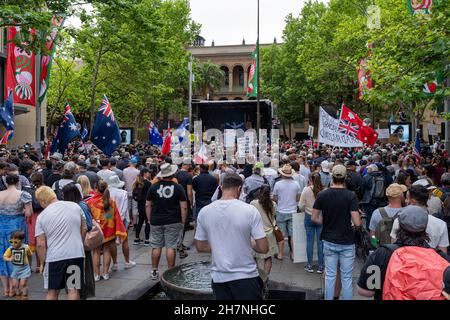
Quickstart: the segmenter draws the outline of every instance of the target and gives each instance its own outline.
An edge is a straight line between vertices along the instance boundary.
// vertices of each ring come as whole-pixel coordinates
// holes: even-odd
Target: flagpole
[[[444,141],[445,149],[449,154],[450,152],[450,123],[447,119],[445,122],[445,136]],[[450,110],[450,97],[446,97],[444,101],[444,113],[447,114]],[[446,87],[449,88],[450,86],[450,77],[448,77],[445,82]]]
[[[256,64],[257,76],[257,122],[256,127],[257,135],[258,135],[260,127],[260,85],[259,87],[260,81],[260,54],[259,45],[260,39],[259,41],[260,25],[260,0],[257,0],[257,60]]]
[[[35,84],[36,90],[35,94],[36,104],[35,110],[36,114],[36,142],[40,143],[41,139],[41,108],[39,99],[40,91],[40,84],[41,62],[41,54],[39,53],[37,54],[36,55],[36,66],[35,79],[36,83]]]
[[[192,80],[193,66],[193,59],[192,54],[190,54],[189,59],[188,67],[189,71],[189,102],[188,100],[189,108],[189,131],[192,132],[192,127],[193,129],[192,122],[192,84],[193,78]]]

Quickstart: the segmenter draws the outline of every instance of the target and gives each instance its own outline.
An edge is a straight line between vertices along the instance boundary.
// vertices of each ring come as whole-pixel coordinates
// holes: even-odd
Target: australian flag
[[[1,140],[0,139],[0,144],[6,144],[7,142],[8,141],[12,139],[14,131],[14,114],[13,99],[13,95],[12,91],[10,91],[9,96],[0,109],[0,121],[6,129],[7,130],[5,134]]]
[[[69,143],[75,138],[80,135],[79,129],[76,122],[71,110],[70,106],[67,102],[65,109],[64,117],[62,122],[58,129],[57,134],[52,143],[50,151],[51,153],[58,152],[64,154],[66,150]]]
[[[148,126],[149,142],[149,144],[160,146],[162,146],[163,142],[163,139],[157,128],[155,124],[151,121]]]
[[[104,153],[109,156],[117,149],[121,142],[121,138],[119,126],[114,116],[112,108],[105,94],[97,114],[95,120],[90,137],[92,142]]]

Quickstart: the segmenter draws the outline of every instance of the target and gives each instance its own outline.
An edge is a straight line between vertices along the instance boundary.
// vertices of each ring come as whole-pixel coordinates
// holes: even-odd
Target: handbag
[[[94,249],[98,248],[103,244],[104,236],[100,225],[96,220],[92,219],[92,223],[93,225],[91,231],[87,232],[84,242],[84,248],[86,251],[90,251]]]
[[[267,216],[271,224],[273,229],[273,233],[275,237],[277,242],[280,242],[284,240],[284,236],[280,229],[279,231],[279,229],[278,226],[274,225],[274,224],[269,214],[266,213]]]

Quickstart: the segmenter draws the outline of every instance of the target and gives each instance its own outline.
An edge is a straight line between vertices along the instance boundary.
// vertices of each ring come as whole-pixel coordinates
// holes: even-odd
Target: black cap
[[[346,165],[349,166],[356,166],[357,165],[355,161],[353,160],[348,160]]]

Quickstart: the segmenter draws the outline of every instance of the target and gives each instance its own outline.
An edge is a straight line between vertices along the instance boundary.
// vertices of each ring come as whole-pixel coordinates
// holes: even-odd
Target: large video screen
[[[121,136],[122,140],[121,143],[124,144],[130,144],[132,143],[133,129],[131,128],[120,128]]]
[[[390,134],[392,135],[394,134],[399,137],[399,141],[402,142],[407,142],[411,141],[412,138],[411,133],[411,123],[405,122],[401,123],[391,123],[389,124]]]

